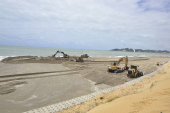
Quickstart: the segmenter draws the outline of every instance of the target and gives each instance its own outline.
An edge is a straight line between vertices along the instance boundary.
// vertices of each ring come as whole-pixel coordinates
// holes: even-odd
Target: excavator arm
[[[125,62],[125,67],[122,68],[122,70],[126,70],[129,69],[128,64],[128,57],[127,56],[123,58]]]
[[[117,62],[115,66],[117,66],[121,63],[120,62],[124,60],[125,62],[125,67],[127,67],[128,63],[128,57],[127,56],[123,58],[120,58]]]
[[[120,63],[120,62],[124,60],[125,62],[125,67],[123,68],[127,69],[128,67],[128,57],[127,56],[123,58],[120,58],[116,64],[117,67]]]
[[[123,62],[123,58],[120,58],[116,64],[117,67],[122,60]]]
[[[127,56],[123,59],[125,59],[125,67],[129,67],[127,66],[128,64],[128,57]]]
[[[68,55],[63,52],[58,50],[54,55],[51,56],[54,57],[55,57],[57,53],[62,53],[64,58],[68,58],[70,56]]]

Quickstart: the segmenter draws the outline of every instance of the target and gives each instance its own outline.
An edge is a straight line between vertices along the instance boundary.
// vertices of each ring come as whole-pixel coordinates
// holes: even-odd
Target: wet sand
[[[41,107],[70,99],[74,98],[107,88],[121,84],[133,79],[126,77],[126,72],[120,73],[108,73],[106,66],[112,62],[110,61],[116,61],[120,58],[89,58],[84,60],[86,62],[76,62],[64,60],[49,60],[45,59],[43,60],[25,59],[17,60],[13,60],[6,62],[0,62],[0,102],[1,100],[0,107],[0,112],[18,113]],[[170,59],[165,57],[159,58],[153,57],[151,58],[129,58],[129,65],[134,64],[139,66],[139,70],[144,72],[145,75],[152,72],[159,68],[156,64],[158,62],[163,65]],[[124,61],[119,65],[124,67]]]
[[[70,99],[71,98],[75,98],[79,96],[91,93],[91,87],[92,87],[91,83],[87,80],[81,77],[76,71],[72,71],[65,67],[59,64],[56,64],[57,69],[55,69],[55,73],[36,74],[32,74],[16,75],[18,76],[10,74],[12,76],[0,78],[0,112],[5,113],[19,113],[40,107],[46,106],[52,104]],[[23,66],[25,68],[28,66],[34,67],[35,64],[20,64],[22,70]],[[41,66],[43,65],[41,64],[36,64],[36,66]],[[14,73],[21,73],[19,72],[15,70]],[[48,64],[49,68],[52,65]],[[61,70],[58,72],[56,71]],[[54,71],[52,68],[51,69]],[[31,70],[30,68],[29,71]],[[15,77],[10,77],[13,76]],[[40,71],[40,67],[39,68]]]

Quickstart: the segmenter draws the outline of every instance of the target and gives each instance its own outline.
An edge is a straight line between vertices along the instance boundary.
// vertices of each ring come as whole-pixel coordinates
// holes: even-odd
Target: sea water
[[[7,57],[16,56],[28,56],[26,55],[33,56],[51,56],[57,52],[59,49],[59,51],[63,51],[64,53],[69,55],[72,56],[79,56],[83,54],[87,54],[91,57],[122,57],[126,56],[131,57],[149,57],[153,56],[162,57],[170,57],[170,53],[155,53],[137,52],[129,52],[119,51],[101,50],[92,50],[76,49],[72,49],[56,48],[38,47],[32,47],[14,46],[4,46],[0,45],[0,60],[1,60]],[[63,54],[59,53],[55,56],[63,56],[61,55]]]

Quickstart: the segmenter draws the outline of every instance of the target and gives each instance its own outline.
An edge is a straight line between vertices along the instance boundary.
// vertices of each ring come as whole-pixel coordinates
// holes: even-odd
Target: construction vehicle
[[[110,72],[117,72],[115,73],[120,72],[121,72],[128,69],[128,65],[127,67],[128,63],[128,57],[126,56],[127,57],[120,58],[117,62],[113,62],[112,64],[107,66],[107,71]],[[120,66],[119,68],[119,63],[124,60],[125,62],[125,67],[123,67],[122,70]]]
[[[88,54],[85,54],[81,55],[81,58],[88,58],[90,56]]]
[[[84,62],[83,58],[81,57],[75,57],[75,61],[78,62]]]
[[[88,58],[89,57],[88,54],[84,54],[79,57],[74,57],[76,62],[84,62],[83,58]]]
[[[127,76],[131,78],[136,78],[142,76],[143,76],[143,72],[142,72],[137,69],[138,65],[131,65],[130,69],[128,69],[128,71]]]
[[[68,55],[63,52],[58,50],[54,55],[51,56],[54,57],[55,57],[57,53],[62,53],[63,54],[63,58],[69,58],[69,55]]]

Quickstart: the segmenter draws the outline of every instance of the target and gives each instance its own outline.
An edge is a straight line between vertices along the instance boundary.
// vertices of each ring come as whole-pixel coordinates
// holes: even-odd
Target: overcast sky
[[[170,0],[0,0],[0,45],[7,45],[30,46],[50,47],[65,48],[92,49],[105,50],[109,50],[115,48],[124,48],[126,47],[140,49],[151,49],[170,50]]]

